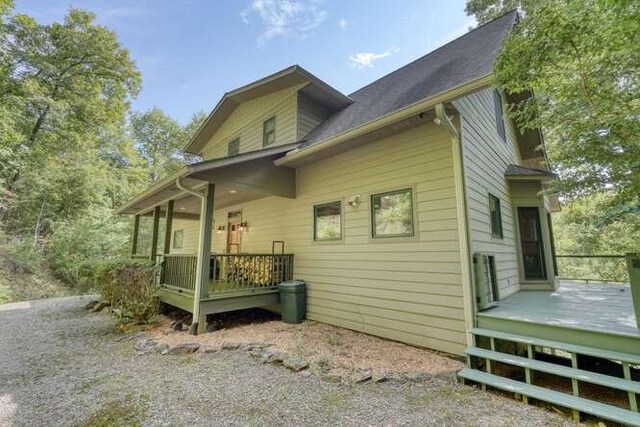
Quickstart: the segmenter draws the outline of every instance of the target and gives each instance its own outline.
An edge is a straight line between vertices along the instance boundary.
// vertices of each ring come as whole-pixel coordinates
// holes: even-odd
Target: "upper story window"
[[[342,225],[341,203],[340,201],[333,202],[314,206],[314,241],[320,241],[341,240]]]
[[[228,143],[228,147],[227,154],[229,156],[233,156],[239,154],[240,150],[240,138],[236,138]]]
[[[263,126],[263,146],[266,147],[271,145],[275,143],[276,139],[276,125],[275,116],[264,121]]]
[[[503,107],[502,98],[500,93],[498,89],[494,89],[494,105],[496,122],[497,132],[502,139],[502,140],[506,142],[505,121],[504,123]]]
[[[372,223],[372,237],[406,237],[414,235],[413,207],[412,196],[412,188],[371,195]]]
[[[491,233],[493,237],[499,238],[503,238],[503,231],[501,213],[500,199],[492,194],[489,194],[489,205],[490,217]]]

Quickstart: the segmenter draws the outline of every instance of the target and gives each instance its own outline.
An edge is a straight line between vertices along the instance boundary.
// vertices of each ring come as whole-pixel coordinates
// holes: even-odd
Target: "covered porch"
[[[227,245],[224,251],[212,252],[212,240],[219,237],[214,231],[214,209],[222,209],[270,196],[295,198],[295,170],[286,167],[274,165],[274,161],[296,146],[290,144],[225,158],[211,160],[186,166],[166,179],[162,180],[120,209],[117,213],[134,215],[134,222],[131,253],[133,258],[148,259],[159,267],[158,280],[161,301],[192,313],[194,320],[191,333],[206,331],[206,316],[210,314],[253,307],[272,306],[279,303],[278,284],[293,278],[293,254],[285,253],[285,241],[272,241],[271,250],[258,253],[243,253],[239,246]],[[191,245],[188,249],[175,251],[178,236],[173,234],[175,220],[197,223],[197,233],[189,237]],[[143,250],[140,242],[141,220],[152,220],[149,242]],[[240,219],[233,224],[234,232],[247,228],[248,224]],[[225,225],[215,225],[216,232],[221,233]]]

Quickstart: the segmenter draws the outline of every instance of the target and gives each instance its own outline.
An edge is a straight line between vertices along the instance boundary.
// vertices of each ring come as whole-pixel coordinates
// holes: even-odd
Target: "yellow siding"
[[[297,133],[296,113],[297,105],[297,93],[301,86],[296,86],[240,104],[226,121],[222,125],[205,147],[203,151],[203,156],[205,160],[227,156],[227,146],[229,142],[240,137],[240,153],[257,150],[263,148],[262,138],[263,122],[273,116],[276,116],[276,145],[292,143],[296,141]]]
[[[424,125],[305,166],[297,170],[297,199],[270,197],[215,212],[215,224],[224,224],[229,211],[241,209],[249,227],[242,237],[242,252],[271,252],[271,240],[285,240],[285,251],[295,254],[295,277],[307,281],[309,287],[308,318],[392,339],[461,355],[465,347],[464,320],[453,170],[449,135],[434,125]],[[395,238],[371,241],[369,194],[413,186],[417,209],[414,214],[417,234],[415,239]],[[312,242],[313,204],[337,200],[343,201],[344,240],[336,243]],[[224,252],[226,236],[214,234],[213,251]],[[356,207],[349,206],[345,201],[356,195],[361,195],[362,203]]]
[[[484,89],[453,102],[461,116],[461,135],[464,159],[467,200],[470,228],[470,249],[472,253],[479,252],[494,254],[496,258],[497,273],[501,299],[519,290],[519,279],[515,228],[509,184],[504,177],[504,172],[509,164],[519,164],[519,157],[514,132],[507,119],[505,125],[508,141],[503,141],[497,132],[492,89]],[[503,228],[503,239],[496,238],[491,235],[488,193],[500,197]]]

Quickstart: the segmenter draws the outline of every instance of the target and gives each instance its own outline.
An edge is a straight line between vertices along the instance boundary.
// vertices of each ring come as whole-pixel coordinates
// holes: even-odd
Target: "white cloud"
[[[252,16],[257,16],[264,28],[261,34],[258,38],[258,44],[263,45],[269,40],[276,37],[295,37],[304,38],[311,34],[326,18],[327,12],[320,8],[321,0],[252,0],[251,4],[241,12],[241,18],[245,24],[250,25]]]
[[[349,58],[353,65],[358,68],[373,67],[373,62],[380,59],[387,57],[397,52],[398,48],[392,47],[386,51],[381,53],[361,52],[350,55]]]
[[[338,27],[339,25],[340,29],[345,30],[349,25],[351,23],[344,18],[341,18],[338,22]]]

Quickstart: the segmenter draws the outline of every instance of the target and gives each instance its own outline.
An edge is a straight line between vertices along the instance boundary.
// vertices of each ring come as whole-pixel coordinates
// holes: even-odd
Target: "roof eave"
[[[462,84],[433,96],[429,97],[403,108],[374,119],[355,128],[344,131],[328,138],[308,146],[290,151],[283,157],[275,161],[276,165],[283,166],[292,164],[306,157],[337,145],[341,144],[359,136],[420,113],[433,107],[438,103],[451,101],[472,92],[479,90],[492,84],[493,82],[493,74],[487,74],[471,81]]]

